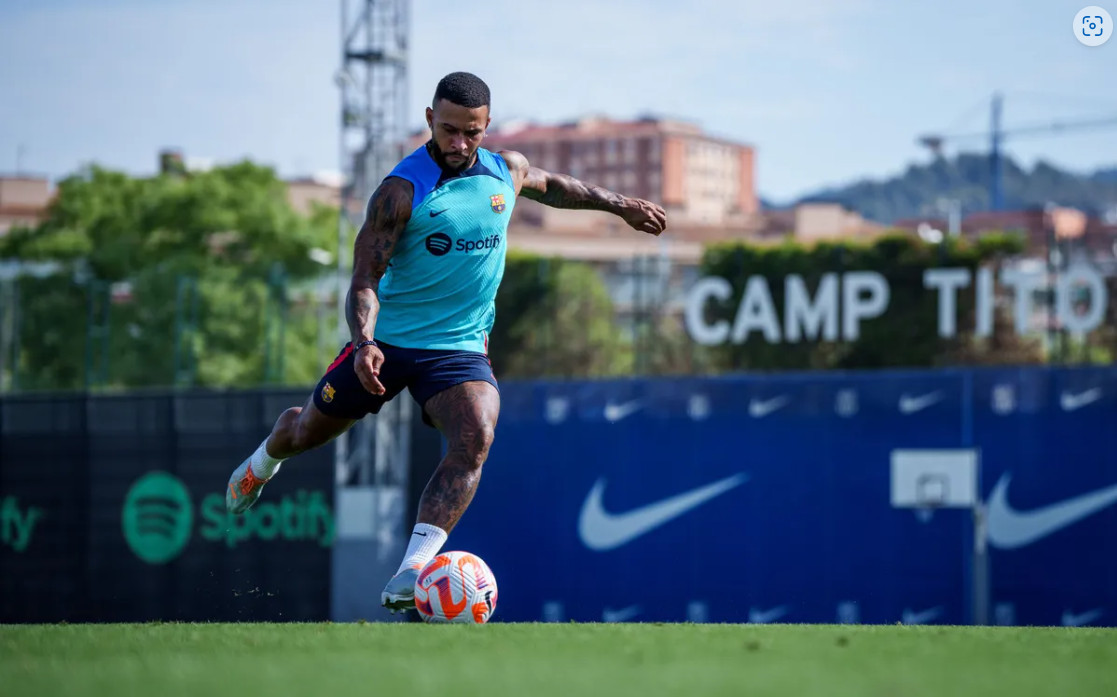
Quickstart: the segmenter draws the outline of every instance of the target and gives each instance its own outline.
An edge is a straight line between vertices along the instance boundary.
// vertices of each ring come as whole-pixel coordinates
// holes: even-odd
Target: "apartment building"
[[[647,118],[631,122],[596,117],[552,126],[529,123],[507,123],[490,130],[484,145],[492,150],[509,149],[520,151],[534,164],[550,171],[561,172],[627,195],[651,200],[664,206],[672,220],[680,225],[719,226],[742,221],[755,214],[759,207],[755,186],[754,152],[751,147],[706,135],[697,125],[679,121]],[[560,217],[528,206],[521,215],[525,222],[547,227],[566,227]]]
[[[335,209],[340,206],[341,196],[340,180],[318,176],[287,179],[286,182],[288,203],[301,215],[309,215],[316,204]],[[362,211],[365,204],[362,200],[359,205]]]
[[[13,176],[0,176],[0,235],[6,234],[8,230],[17,225],[26,226],[34,226],[41,221],[54,194],[49,180],[45,178],[17,175]]]

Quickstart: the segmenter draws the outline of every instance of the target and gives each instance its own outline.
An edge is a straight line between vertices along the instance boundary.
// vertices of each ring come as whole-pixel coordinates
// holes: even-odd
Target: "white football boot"
[[[415,608],[414,588],[421,569],[417,565],[398,573],[390,579],[381,594],[381,604],[393,613]]]
[[[254,504],[261,494],[263,487],[270,479],[260,479],[251,469],[249,460],[245,460],[240,466],[235,469],[230,478],[225,495],[226,508],[230,513],[239,514],[244,512]]]

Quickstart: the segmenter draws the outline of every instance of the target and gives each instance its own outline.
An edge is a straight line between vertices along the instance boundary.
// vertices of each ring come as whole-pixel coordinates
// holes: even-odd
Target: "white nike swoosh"
[[[908,414],[912,414],[927,408],[940,401],[943,398],[942,391],[936,391],[925,395],[913,397],[906,394],[901,395],[899,406],[901,413]]]
[[[786,395],[782,395],[777,397],[766,400],[760,400],[754,399],[749,402],[749,414],[755,418],[761,418],[785,406],[790,402],[790,398]]]
[[[748,479],[748,474],[740,473],[707,485],[621,514],[612,514],[604,510],[602,499],[606,483],[605,478],[599,479],[588,494],[580,513],[578,527],[581,540],[588,548],[598,551],[605,551],[619,547],[637,538],[743,483]]]
[[[749,613],[749,623],[758,624],[767,624],[773,622],[787,614],[789,607],[785,605],[776,607],[766,611],[754,608],[750,608]]]
[[[1073,411],[1084,407],[1103,398],[1101,388],[1094,388],[1076,395],[1068,392],[1062,392],[1060,401],[1063,411]]]
[[[1117,484],[1027,512],[1015,511],[1007,501],[1007,489],[1012,476],[1006,472],[997,483],[988,500],[988,539],[994,546],[1004,549],[1011,549],[1027,545],[1070,525],[1117,502]]]
[[[634,413],[643,407],[641,400],[632,400],[621,404],[614,404],[611,402],[607,403],[604,409],[605,418],[610,421],[619,421]]]
[[[914,612],[905,608],[902,614],[902,622],[906,625],[917,625],[926,624],[933,620],[941,614],[942,610],[941,606],[918,612]]]
[[[1104,614],[1104,608],[1098,608],[1079,614],[1075,614],[1068,610],[1064,611],[1061,619],[1063,626],[1070,626],[1074,627],[1087,625],[1093,623]]]
[[[633,605],[615,611],[608,608],[603,609],[602,616],[603,622],[611,623],[618,622],[625,622],[639,615],[642,611],[640,606]]]

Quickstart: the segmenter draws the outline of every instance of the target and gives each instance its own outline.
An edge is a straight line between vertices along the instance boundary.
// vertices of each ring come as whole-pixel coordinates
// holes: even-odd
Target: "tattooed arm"
[[[514,151],[501,151],[501,155],[509,167],[518,194],[552,207],[558,208],[600,210],[619,216],[634,229],[658,236],[666,228],[666,214],[663,208],[649,201],[624,196],[601,187],[586,183],[568,175],[549,172],[530,165],[522,154]]]
[[[365,388],[375,394],[383,394],[384,388],[377,378],[384,359],[382,352],[372,344],[357,349],[361,342],[372,340],[379,310],[378,285],[385,272],[396,243],[410,218],[413,190],[411,182],[395,177],[388,177],[378,188],[369,201],[365,222],[357,235],[354,245],[353,273],[346,301],[346,317],[356,355],[355,360],[356,372]]]

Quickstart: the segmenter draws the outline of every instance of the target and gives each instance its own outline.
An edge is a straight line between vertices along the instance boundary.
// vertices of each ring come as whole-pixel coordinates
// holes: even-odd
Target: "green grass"
[[[141,695],[147,697],[292,694],[308,697],[362,695],[486,695],[588,697],[622,695],[775,695],[843,697],[936,696],[1117,695],[1117,631],[1102,629],[795,625],[577,624],[492,624],[485,626],[431,626],[419,624],[173,624],[0,626],[0,692],[5,696]]]

